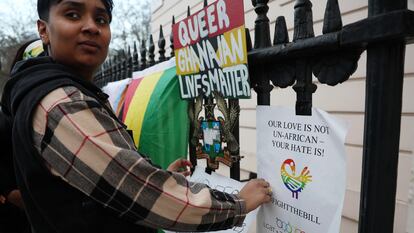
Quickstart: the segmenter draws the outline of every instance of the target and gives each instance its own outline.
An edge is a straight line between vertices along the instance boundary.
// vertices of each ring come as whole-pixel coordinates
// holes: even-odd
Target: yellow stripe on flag
[[[164,72],[159,72],[154,74],[144,77],[137,88],[132,99],[126,114],[125,123],[129,129],[133,131],[134,140],[138,149],[140,140],[142,125],[147,107],[152,94],[159,80],[163,73]]]

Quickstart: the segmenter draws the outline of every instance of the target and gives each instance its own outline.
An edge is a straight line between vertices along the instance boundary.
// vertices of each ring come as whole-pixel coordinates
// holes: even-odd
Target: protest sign
[[[191,177],[190,176],[190,181],[194,182],[203,183],[214,189],[224,192],[232,194],[238,194],[244,185],[243,183],[221,175],[214,172],[210,175],[205,172],[205,168],[197,166],[194,171]],[[227,230],[215,231],[213,232],[222,233],[247,233],[255,218],[257,214],[257,210],[249,213],[246,217],[242,226],[236,226],[232,228]],[[166,233],[172,233],[167,231],[166,231]]]
[[[257,106],[257,142],[258,176],[269,181],[274,192],[271,203],[265,204],[260,208],[257,219],[257,233],[273,232],[278,233],[335,233],[339,232],[342,208],[345,191],[346,167],[345,148],[344,144],[347,128],[342,121],[321,110],[313,109],[312,116],[296,116],[293,108]]]
[[[181,95],[182,99],[191,99],[200,95],[209,96],[215,91],[220,92],[225,98],[246,98],[250,97],[250,87],[248,77],[246,39],[244,23],[244,13],[243,0],[218,0],[187,18],[173,25],[173,33],[177,72],[179,80]]]

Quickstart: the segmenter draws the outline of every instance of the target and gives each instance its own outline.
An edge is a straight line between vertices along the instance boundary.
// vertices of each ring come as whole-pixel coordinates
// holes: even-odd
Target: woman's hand
[[[263,179],[254,179],[252,180],[251,180],[240,190],[239,197],[244,200],[246,204],[246,208],[247,212],[249,212],[255,209],[261,205],[261,204],[271,202],[272,190],[269,183]]]
[[[193,166],[190,161],[189,161],[185,159],[178,159],[176,160],[168,166],[167,170],[169,171],[176,172],[183,174],[185,176],[187,176],[191,174],[191,171],[187,168],[192,168]]]
[[[6,196],[0,195],[0,205],[6,204],[6,202],[7,202],[16,206],[23,210],[24,208],[24,204],[21,195],[20,191],[18,189],[14,189]]]
[[[6,202],[6,198],[4,196],[0,195],[0,205],[7,203]]]
[[[18,189],[14,189],[16,190],[13,190],[8,194],[7,199],[8,202],[20,208],[20,209],[24,209],[24,205],[22,197],[20,191]]]

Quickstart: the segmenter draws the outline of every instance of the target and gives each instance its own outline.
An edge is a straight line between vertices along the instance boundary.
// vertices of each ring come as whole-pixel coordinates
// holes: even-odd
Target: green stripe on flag
[[[165,71],[155,87],[148,104],[143,121],[138,151],[146,155],[150,156],[154,163],[159,165],[165,169],[172,162],[179,158],[185,157],[187,153],[188,143],[189,120],[187,114],[188,102],[181,99],[178,80],[176,76],[176,69],[174,67]]]

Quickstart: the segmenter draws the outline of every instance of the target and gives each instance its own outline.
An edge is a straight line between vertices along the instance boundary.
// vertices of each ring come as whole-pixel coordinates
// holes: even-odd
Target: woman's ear
[[[50,41],[49,40],[48,34],[47,25],[45,21],[39,19],[37,22],[38,32],[43,44],[45,45],[49,45]]]

